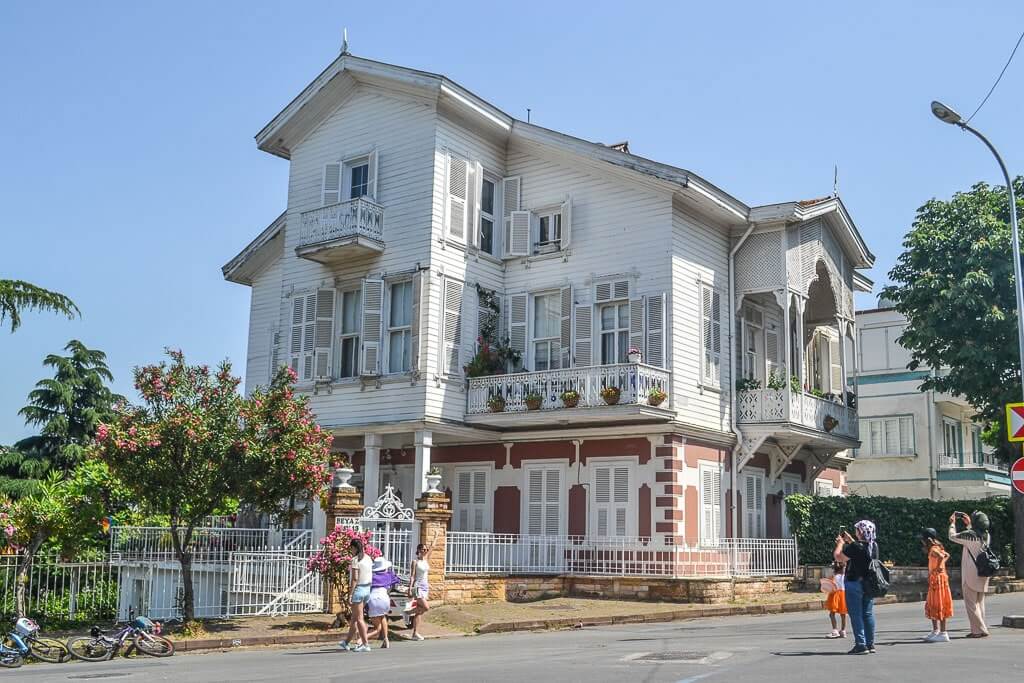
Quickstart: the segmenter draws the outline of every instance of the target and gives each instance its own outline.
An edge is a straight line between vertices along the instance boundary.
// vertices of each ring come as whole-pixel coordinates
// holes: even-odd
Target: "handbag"
[[[993,576],[999,571],[1001,564],[999,557],[995,554],[987,543],[982,543],[981,551],[977,557],[967,549],[967,551],[974,562],[979,577],[989,577]]]
[[[865,596],[872,599],[882,597],[886,595],[890,587],[890,574],[888,568],[878,560],[878,556],[877,544],[872,544],[868,551],[870,560],[867,573],[863,578],[862,583]]]

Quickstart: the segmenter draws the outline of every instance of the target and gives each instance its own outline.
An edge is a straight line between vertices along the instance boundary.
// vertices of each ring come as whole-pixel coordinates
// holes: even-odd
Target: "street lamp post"
[[[988,148],[996,159],[1004,176],[1009,196],[1010,219],[1011,224],[1017,319],[1019,361],[1022,383],[1024,385],[1024,314],[1024,293],[1022,293],[1022,273],[1018,224],[1016,212],[1016,204],[1013,183],[1003,160],[998,152],[992,144],[982,133],[968,125],[956,111],[937,101],[932,101],[931,106],[931,112],[940,120],[951,125],[955,125],[979,138]]]

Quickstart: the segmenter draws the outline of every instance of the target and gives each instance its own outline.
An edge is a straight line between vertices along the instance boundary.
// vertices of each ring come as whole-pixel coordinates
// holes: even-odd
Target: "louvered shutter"
[[[596,304],[601,304],[619,300],[624,300],[629,298],[630,289],[628,280],[619,280],[597,283],[594,287],[594,299]]]
[[[294,296],[293,305],[290,350],[290,364],[292,369],[297,375],[299,380],[306,381],[313,379],[314,371],[314,341],[316,321],[316,293]]]
[[[479,248],[480,244],[479,226],[480,222],[480,206],[483,177],[483,170],[480,162],[472,162],[469,167],[469,175],[467,207],[467,213],[469,226],[468,235],[469,243],[475,247]]]
[[[506,251],[507,255],[512,257],[529,255],[532,214],[528,211],[513,211],[510,216],[510,226],[508,238],[506,241],[507,249]]]
[[[487,477],[487,473],[482,470],[477,470],[472,473],[472,496],[473,514],[472,521],[473,531],[481,532],[486,531],[485,526],[488,493],[486,485]]]
[[[508,296],[509,344],[510,348],[520,354],[521,364],[526,364],[528,307],[528,294],[522,293]]]
[[[429,271],[420,271],[413,277],[412,286],[412,298],[410,330],[411,368],[414,372],[422,372],[421,362],[423,358],[422,349],[423,337],[421,333],[423,326],[421,317],[426,314],[427,308],[423,305],[426,299],[429,286]]]
[[[335,307],[335,289],[319,289],[316,295],[314,346],[314,376],[319,379],[328,378],[332,375],[332,349]]]
[[[472,473],[468,471],[460,471],[457,476],[456,483],[456,507],[457,511],[456,518],[459,531],[471,531],[469,524],[471,514],[472,478]]]
[[[382,333],[384,288],[384,280],[367,278],[362,281],[361,357],[360,362],[360,374],[366,376],[378,376],[381,371],[380,363],[382,340]]]
[[[779,356],[779,335],[777,330],[768,328],[765,332],[765,347],[766,367],[767,373],[766,378],[771,376],[780,371]]]
[[[543,506],[544,470],[538,468],[528,470],[527,495],[527,535],[541,535],[543,531]]]
[[[560,247],[565,250],[570,246],[572,233],[572,201],[570,197],[561,205],[561,240]]]
[[[342,164],[338,163],[330,163],[325,165],[323,173],[322,188],[322,206],[326,206],[339,203],[341,199],[341,188]]]
[[[367,193],[370,199],[377,201],[377,186],[379,163],[379,156],[377,150],[373,149],[368,155],[368,164]]]
[[[702,508],[701,527],[701,541],[718,541],[721,520],[721,472],[717,468],[703,467],[700,470],[701,479],[700,484],[700,495]]]
[[[574,354],[573,365],[579,367],[592,365],[592,352],[593,340],[592,323],[593,309],[591,305],[579,305],[575,307],[574,322]]]
[[[663,293],[646,298],[647,307],[646,315],[647,319],[646,351],[643,359],[646,364],[658,367],[665,367],[665,328],[666,294]]]
[[[830,366],[830,391],[839,396],[843,396],[842,377],[842,369],[840,353],[840,345],[838,339],[829,338],[828,343],[828,347]]]
[[[469,182],[469,161],[447,152],[447,196],[446,218],[447,222],[446,233],[447,237],[464,243],[466,239],[467,217],[467,205]]]
[[[444,281],[443,304],[444,309],[443,322],[443,332],[444,348],[442,374],[459,374],[462,370],[460,355],[462,340],[462,303],[463,283],[458,280],[446,277]]]
[[[627,522],[630,501],[629,472],[628,467],[615,467],[613,471],[613,499],[615,532],[616,536],[626,536],[628,531]]]
[[[594,501],[596,517],[596,536],[601,537],[607,537],[609,528],[609,505],[611,501],[611,473],[609,467],[600,467],[595,470],[595,478]]]
[[[701,285],[702,322],[702,334],[703,352],[702,359],[704,383],[716,387],[721,385],[721,298],[719,292],[706,285]]]
[[[755,478],[751,476],[745,477],[744,506],[746,512],[745,527],[745,532],[748,537],[757,537],[756,514],[756,501]]]
[[[567,368],[571,366],[572,346],[572,316],[573,300],[571,287],[562,287],[560,295],[560,368]]]
[[[552,468],[545,470],[545,500],[544,535],[559,535],[561,530],[561,470]]]
[[[640,350],[644,348],[644,298],[634,298],[629,301],[629,341],[630,347]]]
[[[502,222],[504,237],[504,253],[506,257],[512,256],[511,249],[511,213],[520,210],[521,196],[521,177],[517,176],[502,178]]]
[[[269,369],[268,385],[273,382],[275,376],[282,363],[281,359],[282,353],[282,332],[276,327],[272,327],[270,334]]]

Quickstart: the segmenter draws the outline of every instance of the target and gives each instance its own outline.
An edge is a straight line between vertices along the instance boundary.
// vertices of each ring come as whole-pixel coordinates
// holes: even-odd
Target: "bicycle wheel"
[[[114,653],[114,648],[111,644],[99,639],[88,636],[81,636],[69,640],[67,644],[67,648],[71,656],[82,661],[94,661],[92,662],[105,661],[111,659]]]
[[[145,654],[156,657],[168,657],[174,655],[174,646],[173,642],[164,637],[142,632],[135,635],[134,644],[137,649]]]
[[[19,653],[5,649],[0,655],[0,667],[12,668],[16,668],[21,666],[23,662],[23,658]]]
[[[31,649],[30,656],[41,661],[51,663],[61,663],[67,661],[70,657],[67,646],[60,641],[52,638],[33,638],[28,643]]]

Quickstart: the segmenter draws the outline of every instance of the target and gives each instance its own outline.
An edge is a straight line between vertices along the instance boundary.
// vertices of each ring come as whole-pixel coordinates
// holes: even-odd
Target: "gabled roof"
[[[868,248],[841,199],[837,196],[759,206],[751,209],[750,220],[759,223],[767,223],[781,221],[788,223],[801,222],[824,216],[835,229],[835,233],[842,244],[846,253],[852,257],[851,262],[854,268],[861,269],[873,267],[875,257]],[[867,285],[873,284],[864,277]]]
[[[282,213],[249,244],[237,255],[221,268],[223,275],[226,280],[240,284],[251,285],[254,277],[277,256],[283,251],[283,232],[285,225],[285,213]]]

